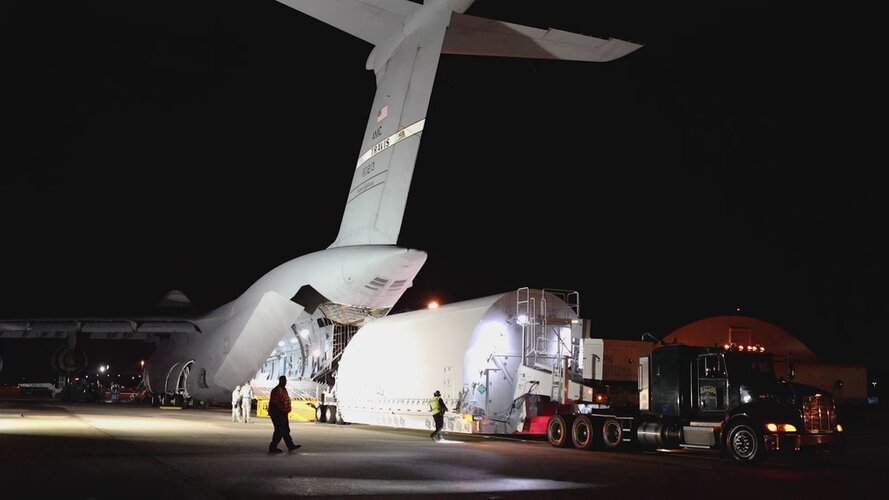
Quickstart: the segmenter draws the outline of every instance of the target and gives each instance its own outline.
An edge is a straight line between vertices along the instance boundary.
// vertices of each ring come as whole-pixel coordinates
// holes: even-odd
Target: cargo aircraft
[[[64,373],[84,368],[85,357],[77,352],[77,337],[142,339],[158,344],[144,369],[143,382],[154,394],[200,401],[228,401],[232,388],[252,378],[283,338],[299,339],[295,332],[304,334],[306,357],[312,345],[326,340],[317,331],[332,322],[355,325],[368,318],[385,316],[413,281],[428,256],[424,251],[396,246],[440,55],[451,54],[605,62],[620,58],[638,49],[640,45],[616,39],[601,39],[553,29],[541,29],[465,14],[474,0],[425,0],[422,4],[406,0],[277,0],[283,4],[363,40],[372,46],[365,67],[376,75],[376,89],[348,192],[338,235],[328,247],[283,263],[265,274],[236,299],[204,315],[192,318],[17,320],[0,321],[0,338],[67,338],[68,344],[54,353],[53,362]]]

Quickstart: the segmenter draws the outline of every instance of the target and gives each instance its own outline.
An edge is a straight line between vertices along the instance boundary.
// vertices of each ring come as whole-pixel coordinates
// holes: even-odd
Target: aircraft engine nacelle
[[[81,371],[86,367],[88,360],[84,351],[66,346],[54,351],[51,358],[50,363],[54,370],[61,374],[68,375]]]

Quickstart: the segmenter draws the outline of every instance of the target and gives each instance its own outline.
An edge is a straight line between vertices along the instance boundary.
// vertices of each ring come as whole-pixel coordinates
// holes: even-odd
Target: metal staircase
[[[573,334],[572,329],[579,314],[579,293],[575,291],[544,289],[532,293],[528,286],[517,289],[516,302],[516,319],[522,327],[522,364],[535,369],[544,370],[552,374],[552,383],[549,389],[550,397],[556,401],[566,400],[566,381],[578,369],[577,362],[579,356],[577,342],[572,342]],[[568,308],[549,309],[546,295],[554,296],[566,304]]]

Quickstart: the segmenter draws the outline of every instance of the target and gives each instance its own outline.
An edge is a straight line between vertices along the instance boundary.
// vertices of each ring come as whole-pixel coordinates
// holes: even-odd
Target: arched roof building
[[[764,346],[767,352],[783,355],[791,355],[796,361],[813,363],[817,363],[821,361],[814,352],[788,332],[775,325],[751,317],[728,315],[707,318],[699,320],[679,328],[668,335],[663,340],[667,343],[681,343],[700,346],[717,345],[721,346],[733,342],[740,345],[757,345]]]
[[[706,318],[692,322],[675,330],[662,340],[666,343],[678,343],[700,346],[722,346],[733,342],[740,345],[757,345],[764,346],[766,351],[781,356],[791,356],[794,361],[795,382],[811,385],[829,392],[834,392],[834,397],[846,403],[863,403],[867,397],[867,375],[865,366],[832,364],[825,363],[808,347],[782,328],[764,321],[744,316],[727,315]],[[838,381],[843,381],[844,390],[839,391]]]

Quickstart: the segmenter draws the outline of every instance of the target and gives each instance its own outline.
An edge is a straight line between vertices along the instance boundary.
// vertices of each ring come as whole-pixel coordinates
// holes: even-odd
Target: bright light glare
[[[461,441],[453,441],[443,438],[435,442],[438,444],[465,444]]]
[[[308,339],[310,333],[308,329],[303,329],[299,331],[299,335],[304,339]]]
[[[285,342],[283,340],[278,342],[278,346],[281,347],[285,346]]]
[[[482,325],[481,330],[482,335],[486,338],[499,336],[503,334],[503,327],[501,323],[497,321],[488,321]],[[490,339],[491,347],[493,349],[496,339]]]
[[[320,357],[321,353],[320,349],[317,348],[313,350],[313,356],[316,357]]]
[[[439,306],[438,302],[433,300],[429,302],[427,307],[430,309],[434,309],[439,307]]]
[[[154,418],[114,417],[94,417],[83,415],[75,416],[59,416],[43,415],[39,416],[25,415],[25,417],[5,419],[0,420],[0,428],[4,432],[13,433],[17,432],[41,434],[45,432],[72,431],[83,431],[92,428],[127,430],[140,434],[165,435],[172,431],[182,431],[193,433],[200,431],[206,433],[208,427],[205,422],[186,422],[176,419],[167,420]]]
[[[519,314],[517,318],[518,323],[522,325],[524,325],[528,323],[528,316],[524,314]]]

